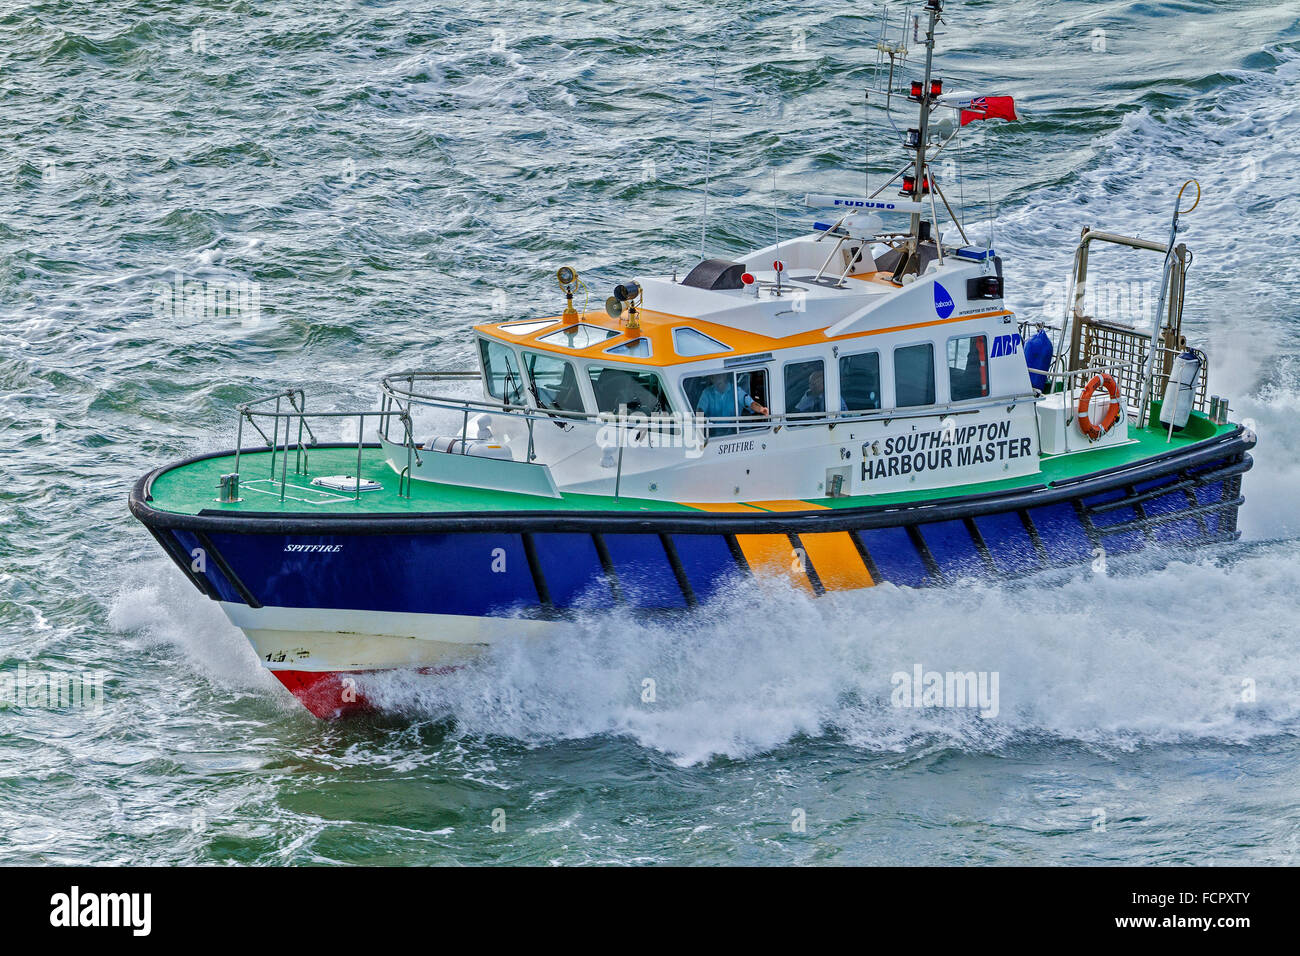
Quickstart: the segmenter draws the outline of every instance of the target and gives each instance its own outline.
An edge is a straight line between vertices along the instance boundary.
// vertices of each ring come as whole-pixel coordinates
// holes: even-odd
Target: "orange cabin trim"
[[[630,330],[603,312],[579,313],[577,320],[555,316],[539,317],[533,320],[521,318],[474,326],[474,331],[502,343],[557,355],[612,363],[663,368],[825,343],[838,343],[878,335],[1014,314],[1006,309],[965,316],[959,316],[868,330],[827,338],[824,328],[782,337],[773,337],[704,320],[645,310],[639,311],[640,329]],[[584,350],[542,343],[539,339],[576,322],[620,332]],[[730,351],[682,357],[673,349],[672,330],[684,326],[694,329],[733,347]],[[608,354],[607,349],[638,338],[650,339],[652,355],[648,357]],[[524,335],[514,335],[500,326],[553,319],[553,324]]]

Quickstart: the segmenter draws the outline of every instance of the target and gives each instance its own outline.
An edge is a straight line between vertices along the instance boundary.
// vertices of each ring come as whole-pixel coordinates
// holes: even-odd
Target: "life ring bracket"
[[[1120,416],[1119,386],[1115,378],[1108,373],[1102,372],[1093,376],[1085,386],[1080,396],[1076,412],[1076,421],[1081,432],[1092,442],[1097,441],[1114,427]],[[1094,394],[1098,389],[1104,387],[1109,396],[1109,403],[1099,422],[1092,422],[1089,414]]]

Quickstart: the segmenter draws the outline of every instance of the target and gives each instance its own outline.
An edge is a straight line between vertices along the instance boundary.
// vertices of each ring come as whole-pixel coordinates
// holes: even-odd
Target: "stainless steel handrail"
[[[622,416],[612,412],[578,412],[461,398],[414,391],[414,381],[426,381],[479,379],[478,373],[454,372],[406,372],[383,377],[380,387],[396,401],[466,413],[473,408],[485,413],[518,417],[532,421],[562,419],[601,425],[620,424],[630,428],[659,423],[667,425],[682,420],[680,413],[657,413],[635,412]],[[691,416],[691,420],[721,427],[748,426],[747,430],[774,428],[790,424],[803,426],[823,424],[832,427],[844,424],[928,417],[945,417],[951,414],[966,414],[987,408],[1008,407],[1039,400],[1037,393],[1026,392],[1000,396],[992,396],[981,401],[951,402],[940,405],[854,411],[789,413],[764,416]],[[405,391],[394,387],[395,380],[411,383]]]
[[[398,495],[410,498],[413,466],[422,463],[414,438],[409,409],[399,407],[395,409],[389,404],[378,410],[342,411],[306,411],[305,389],[290,388],[237,405],[238,421],[234,466],[234,472],[239,475],[242,446],[243,425],[246,420],[267,442],[270,452],[270,475],[275,480],[276,455],[281,453],[280,500],[285,501],[288,472],[288,452],[292,446],[297,452],[294,470],[295,475],[309,475],[309,448],[318,446],[319,442],[307,419],[357,419],[357,465],[355,477],[354,500],[361,500],[361,471],[365,441],[365,425],[367,417],[383,420],[383,437],[387,440],[388,420],[395,418],[402,422],[404,435],[403,446],[407,452],[407,465],[399,474]],[[274,426],[269,438],[257,420],[270,418]],[[297,438],[291,447],[290,434],[295,418],[298,424]],[[289,401],[292,410],[282,410],[282,402]],[[275,402],[274,408],[265,410],[257,407]],[[280,421],[284,419],[283,438],[280,429]]]
[[[1077,407],[1076,392],[1082,389],[1084,382],[1090,381],[1093,376],[1101,374],[1111,374],[1120,385],[1122,391],[1124,378],[1116,373],[1126,370],[1133,370],[1139,367],[1138,362],[1112,362],[1074,370],[1046,370],[1030,368],[1030,374],[1042,374],[1049,380],[1061,382],[1063,387],[1058,389],[1067,395],[1067,410]],[[1133,414],[1138,410],[1136,404],[1129,402],[1129,396],[1121,394],[1126,414]],[[1050,393],[1058,390],[1049,388]],[[1068,417],[1067,423],[1073,419]]]

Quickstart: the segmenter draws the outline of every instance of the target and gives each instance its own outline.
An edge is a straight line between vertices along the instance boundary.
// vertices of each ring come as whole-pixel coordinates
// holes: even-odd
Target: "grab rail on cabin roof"
[[[308,419],[357,419],[357,465],[355,477],[354,500],[361,500],[361,473],[366,418],[377,418],[383,421],[385,438],[389,419],[396,418],[403,423],[404,438],[403,445],[407,452],[407,465],[399,474],[398,495],[410,498],[412,467],[421,462],[408,411],[391,407],[378,410],[348,411],[306,411],[305,389],[289,388],[237,405],[238,421],[233,473],[239,476],[244,422],[248,422],[265,440],[270,451],[270,479],[276,482],[276,457],[280,456],[280,501],[285,500],[288,483],[289,450],[294,450],[294,476],[309,476],[309,449],[320,445]],[[269,437],[257,419],[271,419],[272,432]],[[290,441],[296,420],[297,437]],[[259,408],[273,402],[274,409]],[[286,401],[289,406],[288,411],[282,407]],[[280,422],[284,420],[282,435]]]

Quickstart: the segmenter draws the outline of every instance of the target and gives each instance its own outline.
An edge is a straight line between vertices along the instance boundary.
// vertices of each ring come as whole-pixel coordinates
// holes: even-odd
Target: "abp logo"
[[[997,357],[1017,354],[1023,341],[1019,333],[995,337],[990,357]]]
[[[949,293],[939,282],[934,281],[934,302],[937,315],[941,318],[947,319],[953,312],[955,308],[955,302]]]

